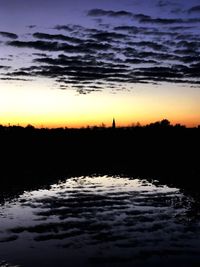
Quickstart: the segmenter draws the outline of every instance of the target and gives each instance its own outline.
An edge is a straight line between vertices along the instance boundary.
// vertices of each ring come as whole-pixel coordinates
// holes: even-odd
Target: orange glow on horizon
[[[102,126],[107,127],[111,127],[113,118],[111,115],[109,119],[108,119],[96,121],[95,120],[85,121],[86,122],[76,120],[67,122],[67,121],[63,122],[59,122],[45,121],[29,121],[29,120],[21,122],[16,120],[10,120],[6,122],[4,120],[0,120],[0,124],[6,126],[19,126],[26,127],[27,125],[31,125],[37,128],[80,128],[93,127],[95,126],[100,127]],[[116,125],[116,127],[128,127],[136,125],[139,123],[142,127],[148,124],[163,120],[163,119],[167,119],[170,121],[171,125],[174,125],[179,124],[184,125],[187,127],[196,127],[200,125],[199,121],[189,120],[179,120],[174,119],[170,120],[170,118],[166,117],[161,117],[156,119],[148,120],[138,120],[140,119],[132,120],[120,120],[119,121],[117,117],[115,117]]]
[[[39,85],[31,82],[25,86],[16,86],[16,83],[10,84],[0,82],[0,124],[5,125],[17,125],[26,126],[29,124],[39,128],[43,127],[52,128],[63,127],[74,128],[78,128],[90,126],[99,126],[103,123],[107,127],[111,126],[113,117],[115,118],[117,126],[130,126],[138,122],[142,125],[144,125],[167,118],[173,125],[177,123],[191,127],[196,126],[200,124],[200,108],[199,104],[200,98],[199,89],[195,88],[189,90],[184,87],[181,88],[170,85],[166,85],[161,88],[159,86],[139,85],[134,89],[127,91],[114,93],[108,92],[96,92],[86,95],[79,95],[75,92],[71,90],[66,90],[51,89],[48,84]]]

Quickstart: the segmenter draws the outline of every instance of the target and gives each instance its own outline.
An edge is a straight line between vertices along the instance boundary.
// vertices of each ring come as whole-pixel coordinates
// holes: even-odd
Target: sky
[[[131,125],[138,122],[145,124],[167,118],[174,124],[179,123],[189,126],[200,125],[200,4],[199,0],[107,0],[0,0],[0,124],[23,125],[31,124],[37,127],[81,127],[91,125],[111,125],[114,116],[117,125],[124,126]]]

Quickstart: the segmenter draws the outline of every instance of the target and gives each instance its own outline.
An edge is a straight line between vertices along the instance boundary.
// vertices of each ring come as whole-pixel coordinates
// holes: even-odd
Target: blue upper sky
[[[0,80],[19,80],[23,81],[42,79],[46,78],[56,83],[57,88],[67,89],[69,85],[75,88],[81,93],[112,88],[123,89],[129,84],[145,83],[156,84],[169,83],[186,84],[190,86],[198,86],[200,82],[199,76],[200,70],[200,5],[199,0],[120,0],[116,1],[112,0],[50,0],[46,1],[36,0],[1,0],[0,16],[1,20],[0,41],[1,58],[0,63]]]

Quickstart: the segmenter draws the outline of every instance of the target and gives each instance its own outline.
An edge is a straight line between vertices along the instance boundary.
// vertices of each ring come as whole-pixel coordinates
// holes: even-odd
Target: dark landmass
[[[47,185],[62,178],[78,175],[96,175],[100,174],[115,175],[128,175],[135,178],[139,177],[147,179],[155,179],[162,183],[169,185],[174,185],[188,190],[199,191],[200,179],[200,166],[199,162],[200,142],[200,128],[188,128],[180,125],[172,126],[166,119],[143,127],[139,126],[122,128],[113,128],[97,127],[77,129],[57,128],[59,129],[37,129],[30,125],[26,127],[14,126],[0,126],[1,169],[0,177],[1,187],[1,192],[7,192],[17,194],[22,190],[27,190]]]

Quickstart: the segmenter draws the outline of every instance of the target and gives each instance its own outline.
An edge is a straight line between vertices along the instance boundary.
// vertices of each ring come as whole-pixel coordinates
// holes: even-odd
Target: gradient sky
[[[0,119],[0,124],[16,124],[25,125],[29,123],[39,127],[43,126],[52,127],[63,126],[74,127],[105,124],[110,125],[114,116],[118,125],[130,125],[139,121],[143,124],[167,118],[173,123],[180,123],[192,126],[200,124],[200,5],[199,0],[117,0],[44,0],[0,0]]]

